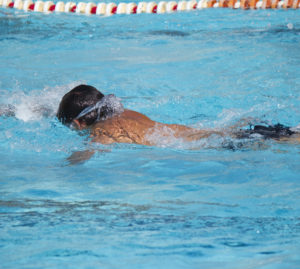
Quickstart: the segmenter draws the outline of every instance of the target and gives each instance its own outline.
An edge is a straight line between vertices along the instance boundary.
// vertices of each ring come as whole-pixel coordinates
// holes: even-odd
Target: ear
[[[85,128],[87,127],[85,126],[87,126],[85,122],[80,122],[79,120],[75,119],[74,118],[73,122],[77,127],[80,131],[81,130]]]

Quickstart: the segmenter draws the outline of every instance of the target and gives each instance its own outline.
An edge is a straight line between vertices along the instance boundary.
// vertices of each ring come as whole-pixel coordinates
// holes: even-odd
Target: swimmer
[[[141,113],[123,108],[119,98],[112,95],[105,96],[94,87],[86,85],[79,85],[66,94],[62,99],[57,114],[57,118],[64,124],[71,125],[80,130],[89,129],[93,142],[97,142],[103,144],[122,143],[126,143],[146,145],[154,145],[150,138],[152,133],[158,132],[163,136],[169,136],[171,132],[174,138],[182,138],[187,141],[198,140],[209,136],[213,134],[217,134],[222,135],[222,133],[217,131],[212,131],[197,130],[186,126],[175,124],[165,124],[154,121]]]
[[[182,125],[174,124],[167,124],[156,122],[141,113],[124,108],[119,99],[113,95],[104,95],[94,87],[86,85],[79,85],[66,94],[61,100],[57,114],[57,118],[64,124],[74,127],[79,130],[89,130],[92,141],[103,144],[122,143],[126,143],[146,145],[156,145],[152,138],[151,140],[151,135],[159,134],[162,139],[171,136],[174,138],[180,138],[188,142],[206,138],[212,135],[225,136],[229,135],[235,138],[249,138],[254,135],[259,135],[265,139],[271,138],[277,140],[291,140],[300,143],[300,133],[299,126],[295,128],[291,128],[278,124],[274,126],[267,126],[257,125],[247,130],[232,130],[228,131],[208,130],[200,130]]]

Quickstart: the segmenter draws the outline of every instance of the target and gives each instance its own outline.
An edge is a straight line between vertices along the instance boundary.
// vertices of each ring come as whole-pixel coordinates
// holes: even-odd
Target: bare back
[[[172,136],[176,138],[183,138],[188,141],[196,140],[210,135],[211,134],[205,131],[201,131],[181,125],[173,124],[165,124],[154,121],[141,113],[130,110],[126,110],[121,114],[106,120],[97,122],[92,128],[91,137],[93,137],[93,141],[104,144],[119,143],[129,143],[147,145],[151,145],[155,144],[148,138],[154,132],[158,133],[162,136]]]
[[[144,115],[140,113],[130,110],[126,110],[121,114],[113,117],[103,121],[99,121],[93,126],[91,134],[94,142],[98,142],[103,144],[120,143],[127,143],[144,144],[148,145],[147,141],[145,141],[145,138],[147,131],[155,126],[155,122],[150,119]]]

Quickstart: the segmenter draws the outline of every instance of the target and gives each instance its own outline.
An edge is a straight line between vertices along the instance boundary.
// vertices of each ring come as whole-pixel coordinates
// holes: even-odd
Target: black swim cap
[[[57,118],[64,124],[71,124],[74,119],[86,108],[94,105],[105,96],[93,86],[85,85],[79,85],[72,89],[71,91],[64,95],[60,103],[59,108],[57,114]],[[88,125],[93,124],[97,118],[97,111],[92,111],[86,115],[79,120],[83,121]]]

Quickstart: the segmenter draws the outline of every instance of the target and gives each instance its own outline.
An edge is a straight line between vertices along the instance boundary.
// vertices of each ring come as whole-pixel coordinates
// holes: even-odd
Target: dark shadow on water
[[[153,31],[149,31],[149,34],[152,35],[165,36],[178,37],[182,37],[189,36],[190,34],[190,33],[182,31],[174,30],[155,30]]]
[[[262,251],[264,252],[259,252],[259,254],[266,255],[271,255],[281,253],[278,251]]]

